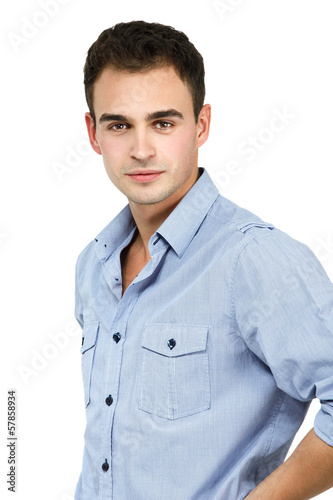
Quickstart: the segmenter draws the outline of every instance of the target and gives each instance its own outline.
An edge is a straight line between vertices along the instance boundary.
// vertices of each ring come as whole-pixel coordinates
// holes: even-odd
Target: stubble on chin
[[[174,187],[170,187],[169,189],[161,190],[158,192],[152,192],[151,188],[148,190],[151,192],[144,192],[143,188],[140,193],[130,192],[123,192],[128,199],[130,201],[137,204],[146,205],[151,205],[159,203],[163,201],[169,197],[174,193],[175,189]]]

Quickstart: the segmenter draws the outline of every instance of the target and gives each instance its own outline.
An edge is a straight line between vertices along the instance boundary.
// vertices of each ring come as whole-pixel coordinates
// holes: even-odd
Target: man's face
[[[196,181],[198,172],[197,168],[198,148],[208,137],[210,117],[210,105],[205,105],[202,109],[197,124],[195,121],[192,97],[187,85],[182,82],[171,66],[133,74],[109,69],[103,71],[94,86],[94,108],[96,119],[96,130],[93,124],[90,114],[86,113],[86,120],[91,143],[95,151],[102,155],[107,174],[116,187],[133,203],[142,204],[155,204],[167,199],[178,202]]]

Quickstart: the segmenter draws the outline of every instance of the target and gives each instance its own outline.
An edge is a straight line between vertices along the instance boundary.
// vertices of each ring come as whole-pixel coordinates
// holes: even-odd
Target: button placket
[[[122,361],[124,344],[129,317],[138,299],[138,290],[134,287],[129,287],[118,303],[117,308],[110,324],[109,337],[109,348],[107,352],[104,375],[105,382],[104,391],[104,402],[102,397],[101,402],[104,406],[103,414],[104,420],[105,438],[101,447],[101,454],[100,458],[103,462],[103,456],[110,456],[103,465],[108,468],[108,473],[101,476],[100,491],[101,497],[110,499],[113,498],[113,486],[112,482],[113,470],[112,462],[113,456],[113,441],[110,437],[116,430],[113,425],[115,412],[117,411],[119,385],[122,368]]]

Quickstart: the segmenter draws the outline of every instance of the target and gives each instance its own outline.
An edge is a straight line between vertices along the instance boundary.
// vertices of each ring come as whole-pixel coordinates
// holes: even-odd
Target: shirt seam
[[[252,241],[257,240],[264,237],[269,235],[271,233],[265,232],[262,234],[255,234],[247,241],[243,245],[239,251],[235,258],[232,274],[231,284],[230,286],[231,308],[233,321],[233,325],[235,328],[239,333],[241,337],[245,342],[247,344],[242,334],[241,329],[238,323],[237,318],[237,314],[236,309],[237,311],[235,292],[235,285],[237,265],[242,253]]]

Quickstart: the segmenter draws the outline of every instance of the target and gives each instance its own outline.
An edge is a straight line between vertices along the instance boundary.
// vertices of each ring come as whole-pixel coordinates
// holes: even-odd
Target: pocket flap
[[[187,324],[163,323],[153,323],[144,327],[142,342],[142,347],[158,353],[165,356],[172,357],[179,356],[187,354],[206,350],[207,338],[209,325]]]
[[[85,324],[84,325],[82,333],[82,339],[81,354],[83,354],[90,349],[94,347],[96,343],[99,326],[99,322],[96,321],[91,323]]]

